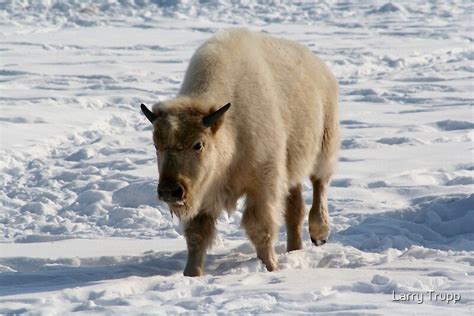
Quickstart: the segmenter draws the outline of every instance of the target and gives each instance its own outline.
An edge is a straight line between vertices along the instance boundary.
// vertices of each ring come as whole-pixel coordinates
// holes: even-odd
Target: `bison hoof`
[[[201,276],[205,273],[203,273],[203,269],[199,268],[196,268],[192,269],[185,269],[183,275],[189,277],[196,277]]]
[[[267,271],[271,272],[277,270],[278,270],[277,260],[273,257],[275,256],[271,256],[267,258],[266,259],[266,260],[261,257],[262,256],[257,256],[262,262],[265,266],[267,270]]]
[[[316,246],[321,246],[327,243],[327,239],[323,239],[319,240],[311,238],[312,243]]]

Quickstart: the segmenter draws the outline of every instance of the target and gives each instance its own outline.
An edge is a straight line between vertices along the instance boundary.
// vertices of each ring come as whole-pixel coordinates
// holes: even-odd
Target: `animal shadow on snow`
[[[160,275],[168,276],[182,271],[186,258],[186,253],[182,251],[177,253],[155,253],[138,256],[124,257],[118,263],[115,257],[105,257],[81,259],[81,264],[75,267],[72,259],[60,259],[56,260],[46,259],[16,258],[7,258],[0,261],[0,265],[9,266],[18,272],[8,272],[0,273],[0,296],[58,290],[89,285],[103,280],[118,279],[133,276],[143,277]]]
[[[465,195],[430,196],[414,199],[411,206],[407,209],[391,212],[364,216],[357,224],[333,234],[333,240],[337,241],[364,251],[378,252],[389,248],[404,249],[414,245],[435,249],[461,251],[474,251],[474,194]]]
[[[182,275],[186,261],[187,255],[186,251],[179,252],[148,252],[142,255],[125,257],[108,257],[86,258],[80,259],[80,263],[72,259],[44,259],[21,257],[0,259],[0,266],[9,267],[17,272],[6,272],[0,273],[0,296],[62,290],[62,289],[87,286],[106,280],[119,279],[135,276],[140,277]],[[263,266],[255,256],[251,245],[246,243],[223,254],[208,254],[206,261],[206,275],[222,275],[236,270],[255,271],[263,270]]]

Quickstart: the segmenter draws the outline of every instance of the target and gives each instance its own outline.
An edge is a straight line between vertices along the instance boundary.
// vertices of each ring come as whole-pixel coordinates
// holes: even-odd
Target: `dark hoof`
[[[327,240],[325,239],[320,240],[316,240],[312,238],[311,239],[312,243],[316,246],[321,246],[327,243]]]

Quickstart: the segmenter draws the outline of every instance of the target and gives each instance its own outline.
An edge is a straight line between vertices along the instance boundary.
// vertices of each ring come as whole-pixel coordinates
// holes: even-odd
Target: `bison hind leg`
[[[309,231],[312,242],[317,246],[324,245],[327,241],[330,231],[330,221],[327,202],[327,191],[329,184],[337,159],[337,154],[339,146],[340,137],[339,126],[335,117],[333,123],[328,125],[324,128],[321,146],[321,151],[316,160],[313,172],[310,177],[313,187],[313,203],[309,215]]]
[[[327,193],[328,181],[324,181],[320,179],[314,177],[310,177],[311,181],[313,185],[313,203],[309,215],[309,231],[312,242],[317,246],[324,245],[327,241],[329,235],[330,229],[330,220],[328,212],[327,199]]]
[[[302,249],[302,230],[304,219],[305,210],[305,206],[302,191],[302,185],[298,184],[290,189],[286,201],[285,216],[287,232],[287,251],[290,252],[290,251]]]

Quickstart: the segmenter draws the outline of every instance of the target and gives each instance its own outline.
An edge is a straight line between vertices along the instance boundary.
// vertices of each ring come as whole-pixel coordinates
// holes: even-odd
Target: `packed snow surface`
[[[0,124],[1,128],[0,169],[0,314],[65,315],[74,312],[93,314],[238,313],[385,314],[470,315],[474,313],[474,260],[473,59],[472,1],[304,1],[298,2],[236,1],[178,1],[170,0],[78,1],[21,0],[0,3]],[[138,109],[141,102],[148,104],[174,96],[178,89],[188,62],[195,48],[221,28],[243,26],[300,42],[326,61],[340,82],[340,107],[343,136],[338,168],[328,195],[333,228],[328,245],[312,247],[305,225],[305,249],[286,254],[284,227],[276,244],[280,270],[270,273],[266,272],[239,226],[242,202],[237,211],[218,220],[219,237],[207,258],[207,276],[196,278],[182,277],[186,254],[181,225],[156,198],[157,172],[150,125]],[[460,294],[460,301],[429,300],[426,292]],[[425,302],[395,300],[403,293],[425,293]],[[304,183],[307,208],[312,204],[311,185]]]

